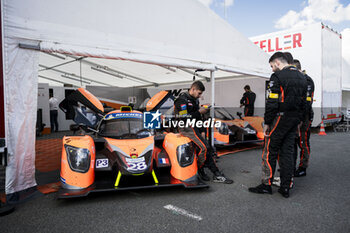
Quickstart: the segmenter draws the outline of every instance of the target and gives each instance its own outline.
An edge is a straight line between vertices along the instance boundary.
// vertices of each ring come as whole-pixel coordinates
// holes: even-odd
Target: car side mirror
[[[89,126],[84,125],[80,125],[78,126],[86,132],[91,132],[98,133],[98,131],[94,129],[89,127]]]

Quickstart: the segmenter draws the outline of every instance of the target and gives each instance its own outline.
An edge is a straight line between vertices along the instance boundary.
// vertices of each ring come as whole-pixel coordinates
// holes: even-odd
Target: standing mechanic
[[[51,132],[57,132],[58,130],[58,120],[57,122],[58,114],[58,104],[59,104],[57,99],[53,96],[53,93],[49,93],[49,102],[50,114],[50,118]]]
[[[240,101],[240,107],[245,106],[244,111],[245,116],[253,116],[254,114],[254,103],[256,98],[256,94],[253,92],[251,90],[249,85],[245,85],[244,89],[245,93],[244,92],[243,96]]]
[[[204,139],[204,135],[205,131],[204,128],[199,128],[185,127],[183,128],[179,127],[179,133],[184,136],[189,138],[199,147],[200,151],[198,155],[198,171],[201,178],[206,181],[210,180],[208,176],[204,173],[204,165],[208,167],[214,175],[213,177],[213,181],[223,183],[230,184],[234,181],[225,177],[223,173],[220,172],[213,158],[213,152],[207,141]],[[189,91],[181,94],[174,102],[175,106],[175,114],[178,120],[191,119],[196,119],[196,121],[202,121],[202,115],[208,112],[209,108],[200,107],[198,100],[206,89],[201,81],[195,81],[191,86]]]
[[[265,145],[262,157],[262,184],[249,188],[249,191],[255,193],[265,193],[272,194],[271,186],[276,166],[277,156],[279,158],[281,182],[281,186],[278,191],[284,197],[288,199],[291,180],[293,175],[293,159],[295,135],[298,125],[303,119],[306,105],[306,81],[302,74],[293,66],[289,66],[285,55],[281,52],[276,52],[269,60],[270,65],[274,73],[271,75],[269,85],[269,93],[265,107],[264,123]]]
[[[298,152],[297,149],[298,144],[301,150],[300,153],[300,162],[298,168],[294,173],[294,176],[297,177],[306,176],[306,170],[308,166],[309,162],[310,154],[310,129],[312,122],[314,113],[312,108],[314,91],[314,83],[311,77],[309,77],[306,73],[302,73],[301,66],[299,60],[294,59],[293,64],[304,76],[306,80],[307,84],[306,110],[306,114],[304,117],[303,122],[300,128],[296,142],[294,154],[294,167],[295,169]]]

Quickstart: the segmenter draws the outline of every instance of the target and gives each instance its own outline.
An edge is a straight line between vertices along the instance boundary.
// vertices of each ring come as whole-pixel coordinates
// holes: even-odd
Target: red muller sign
[[[302,38],[302,34],[300,33],[297,33],[293,34],[288,34],[286,35],[273,38],[261,40],[259,41],[255,41],[254,44],[258,45],[261,49],[268,53],[272,52],[276,52],[284,50],[286,50],[294,48],[302,47],[302,42],[301,44]]]

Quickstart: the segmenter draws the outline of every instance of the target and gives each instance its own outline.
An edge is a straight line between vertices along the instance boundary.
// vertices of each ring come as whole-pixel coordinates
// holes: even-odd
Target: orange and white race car
[[[78,136],[64,136],[63,141],[60,178],[62,185],[58,193],[59,198],[86,196],[91,192],[139,189],[174,186],[182,186],[188,188],[201,188],[209,186],[200,180],[197,174],[197,161],[193,144],[187,137],[172,133],[164,133],[156,135],[149,130],[144,128],[144,116],[142,112],[133,110],[128,106],[106,113],[102,104],[98,99],[85,89],[79,88],[59,104],[60,108],[78,124],[76,127],[83,130],[83,134]]]
[[[221,121],[221,128],[214,128],[214,143],[216,147],[229,146],[245,143],[255,143],[264,141],[263,126],[264,121],[263,117],[255,116],[245,117],[241,117],[241,113],[237,112],[238,118],[235,118],[226,108],[222,107],[215,107],[215,121]]]

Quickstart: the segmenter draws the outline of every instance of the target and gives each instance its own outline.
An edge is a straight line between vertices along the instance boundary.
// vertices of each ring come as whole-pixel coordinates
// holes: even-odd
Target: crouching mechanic
[[[281,185],[278,191],[284,197],[289,197],[289,191],[294,169],[293,168],[294,161],[293,158],[295,137],[295,133],[300,122],[304,117],[306,101],[306,81],[302,74],[294,67],[288,65],[285,55],[281,52],[277,52],[270,58],[269,62],[274,73],[271,76],[269,86],[269,95],[265,107],[264,123],[265,145],[262,157],[262,184],[255,187],[249,188],[249,191],[255,193],[263,193],[272,194],[271,186],[276,166],[277,157],[279,157]]]
[[[204,165],[207,166],[214,175],[213,177],[213,181],[216,182],[229,184],[233,183],[233,180],[226,178],[223,173],[220,172],[213,158],[213,152],[207,141],[206,141],[202,135],[205,131],[204,128],[189,127],[178,128],[180,134],[191,139],[200,149],[198,156],[198,172],[201,178],[205,181],[209,181],[211,179],[204,173]],[[201,108],[198,100],[206,89],[201,81],[195,81],[191,86],[189,91],[181,94],[174,102],[175,108],[175,112],[176,118],[180,121],[184,121],[185,125],[187,120],[194,119],[197,121],[202,121],[202,114],[205,114],[208,110],[208,108]]]
[[[293,64],[304,76],[307,82],[306,113],[304,117],[303,122],[298,133],[298,138],[297,136],[294,154],[294,168],[295,168],[298,155],[297,145],[299,145],[300,151],[300,160],[298,168],[294,173],[294,177],[306,176],[306,170],[308,166],[309,162],[310,154],[310,127],[312,123],[314,113],[312,107],[314,91],[314,83],[311,77],[309,77],[306,73],[302,73],[301,66],[299,60],[293,60]]]

